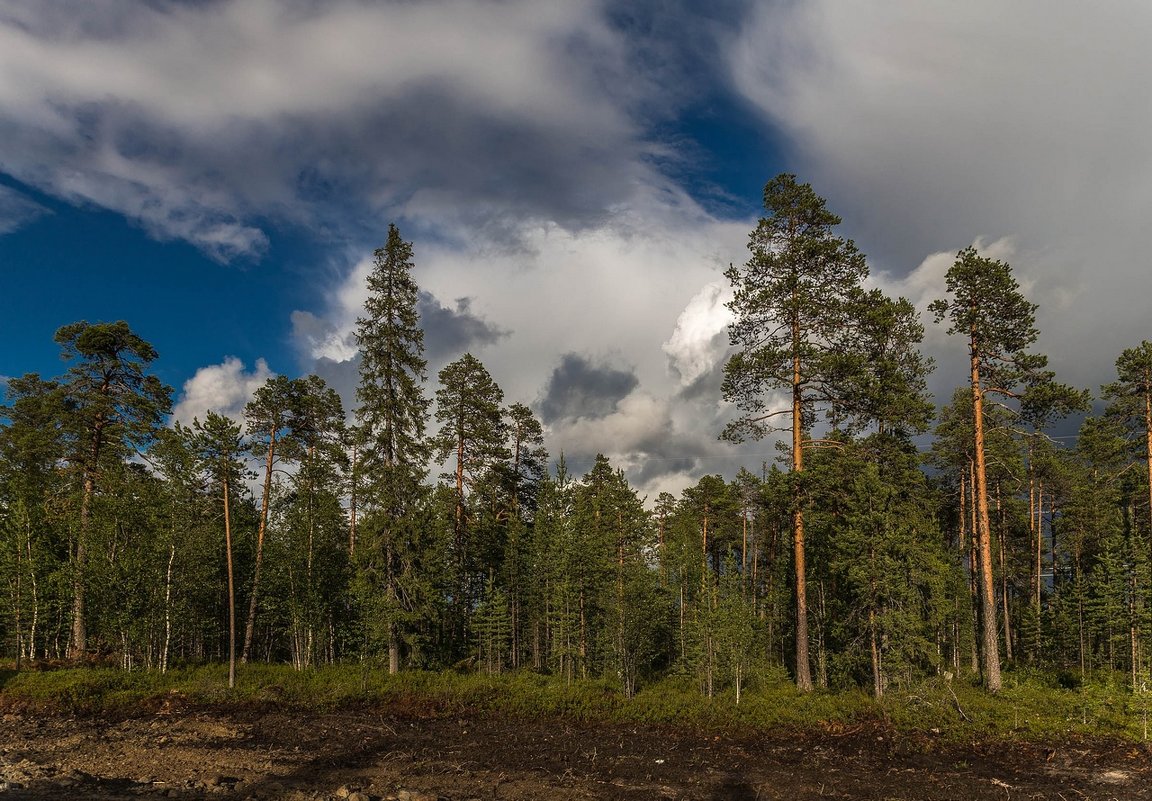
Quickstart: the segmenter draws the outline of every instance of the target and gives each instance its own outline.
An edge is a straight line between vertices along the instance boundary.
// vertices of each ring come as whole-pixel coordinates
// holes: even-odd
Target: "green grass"
[[[972,741],[1007,739],[1039,741],[1102,736],[1138,741],[1146,739],[1152,696],[1133,693],[1109,676],[1091,677],[1078,686],[1064,687],[1050,675],[1023,672],[1006,674],[1004,689],[995,697],[964,681],[927,680],[913,687],[892,691],[879,703],[862,691],[800,693],[782,676],[761,677],[743,696],[738,706],[730,690],[710,699],[701,695],[692,680],[672,677],[646,687],[630,700],[611,682],[600,680],[567,681],[528,672],[492,676],[456,673],[406,672],[392,676],[378,666],[347,664],[297,671],[288,666],[256,664],[239,667],[236,688],[228,689],[226,665],[211,665],[174,669],[165,674],[92,667],[31,672],[0,669],[0,707],[88,714],[128,713],[173,703],[201,708],[282,708],[316,712],[346,708],[385,707],[398,714],[437,715],[484,711],[527,717],[555,717],[608,723],[669,725],[720,731],[813,730],[838,731],[875,723],[902,732],[928,732],[945,738]]]

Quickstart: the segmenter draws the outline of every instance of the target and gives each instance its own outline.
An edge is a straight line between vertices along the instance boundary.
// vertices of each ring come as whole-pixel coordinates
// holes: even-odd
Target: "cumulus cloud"
[[[908,0],[847,4],[819,1],[757,5],[727,49],[733,83],[770,123],[789,136],[798,168],[845,221],[845,228],[882,269],[903,277],[929,261],[949,265],[957,250],[975,240],[1013,242],[1011,262],[1028,296],[1039,305],[1040,349],[1049,352],[1061,378],[1092,388],[1107,379],[1117,353],[1146,337],[1147,256],[1141,233],[1152,210],[1152,155],[1144,133],[1152,123],[1152,106],[1142,100],[1152,56],[1141,35],[1152,22],[1152,9],[1134,0],[1090,8],[1032,0],[1007,6],[986,0],[948,6]],[[1083,321],[1108,320],[1088,330]]]
[[[722,362],[727,348],[727,328],[733,317],[726,304],[732,297],[731,288],[726,283],[712,282],[703,287],[689,302],[678,318],[672,335],[661,347],[667,356],[670,368],[679,376],[682,386],[690,386],[703,376],[713,371],[718,363]]]
[[[263,359],[258,359],[253,369],[249,372],[241,360],[235,357],[227,357],[221,364],[202,367],[183,386],[179,400],[173,409],[172,420],[191,426],[194,417],[203,420],[209,410],[242,421],[244,408],[255,392],[275,375]]]

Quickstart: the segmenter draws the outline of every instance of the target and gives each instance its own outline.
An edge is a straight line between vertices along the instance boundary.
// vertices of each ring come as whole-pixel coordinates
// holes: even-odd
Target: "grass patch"
[[[0,669],[0,706],[77,714],[104,714],[156,709],[169,704],[207,708],[254,709],[281,708],[312,712],[385,706],[391,713],[418,717],[475,712],[493,712],[525,717],[554,717],[593,722],[667,725],[717,731],[825,730],[834,732],[874,721],[903,732],[926,732],[958,740],[1046,740],[1104,736],[1135,741],[1147,740],[1152,698],[1146,693],[1134,694],[1111,676],[1093,676],[1071,686],[1043,673],[1007,673],[1003,691],[995,697],[966,682],[934,679],[888,694],[881,702],[860,691],[798,693],[791,683],[776,678],[762,680],[744,693],[738,706],[731,691],[709,699],[700,694],[693,681],[674,677],[649,685],[628,699],[614,683],[601,680],[573,681],[527,672],[491,675],[410,671],[390,676],[381,666],[352,663],[299,671],[284,665],[250,664],[238,668],[236,688],[228,689],[226,665],[192,666],[163,673],[99,668],[74,668],[44,671]]]

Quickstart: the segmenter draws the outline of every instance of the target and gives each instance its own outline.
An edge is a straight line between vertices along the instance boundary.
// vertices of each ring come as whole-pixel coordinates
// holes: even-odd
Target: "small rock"
[[[370,797],[366,793],[359,791],[352,791],[347,797],[347,801],[370,801]]]
[[[414,791],[403,789],[396,792],[396,797],[397,801],[439,801],[437,796],[419,791]]]
[[[353,788],[346,785],[341,785],[335,792],[335,796],[340,799],[346,799],[354,792]]]

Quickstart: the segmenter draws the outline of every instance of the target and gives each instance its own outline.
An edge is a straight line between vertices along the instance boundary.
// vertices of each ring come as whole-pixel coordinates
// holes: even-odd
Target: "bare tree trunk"
[[[873,681],[873,692],[876,699],[883,698],[883,685],[881,669],[881,660],[876,621],[874,609],[869,609],[869,624],[870,652]]]
[[[91,506],[95,488],[95,479],[89,471],[85,473],[80,512],[80,520],[74,557],[72,620],[69,656],[73,660],[82,658],[87,649],[86,604],[86,581],[85,576],[87,560],[86,545],[90,526]]]
[[[796,585],[796,685],[801,692],[810,692],[813,688],[809,659],[809,641],[806,584],[805,542],[802,503],[798,479],[803,470],[803,428],[800,357],[797,349],[793,359],[792,436],[792,468],[794,483],[792,503],[794,554]],[[798,325],[793,323],[794,342],[799,340]]]
[[[165,583],[165,610],[164,614],[165,628],[164,640],[161,653],[160,666],[161,673],[166,673],[169,663],[171,635],[171,604],[173,568],[176,550],[175,543],[175,532],[173,532],[173,538],[170,544]]]
[[[985,686],[989,692],[996,693],[1001,689],[997,616],[992,561],[990,521],[988,499],[983,412],[983,393],[980,381],[980,358],[974,344],[970,351],[974,430],[975,488],[978,527],[976,531],[980,561],[980,585],[982,614],[983,669]],[[973,329],[971,342],[975,343],[975,330]]]
[[[996,490],[996,505],[998,521],[998,534],[997,538],[1001,585],[1001,601],[1003,609],[1005,652],[1005,658],[1008,662],[1012,662],[1014,658],[1010,608],[1010,598],[1006,557],[1007,547],[1006,543],[1007,527],[1005,520],[1001,497],[1001,487],[997,481]]]
[[[1034,560],[1035,583],[1033,600],[1036,623],[1036,633],[1035,650],[1036,660],[1040,660],[1042,645],[1042,629],[1041,625],[1042,611],[1042,572],[1043,550],[1043,482],[1039,481],[1037,485],[1036,508],[1036,534]]]
[[[229,483],[226,478],[222,483],[223,487],[224,514],[226,541],[226,553],[229,605],[229,688],[234,688],[235,684],[236,662],[236,621],[234,575],[233,566]]]
[[[349,546],[349,555],[354,556],[356,547],[357,533],[357,508],[358,494],[357,475],[359,451],[358,447],[354,445],[352,449],[350,468],[350,499],[349,503],[350,509]]]
[[[258,527],[253,577],[241,659],[241,664],[246,664],[249,660],[254,633],[263,556],[263,548],[268,518],[276,439],[275,431],[272,431],[266,457],[266,469],[263,486],[260,517]]]
[[[1145,406],[1144,411],[1145,433],[1147,479],[1148,477],[1150,538],[1152,538],[1152,380],[1145,382],[1144,393]]]

